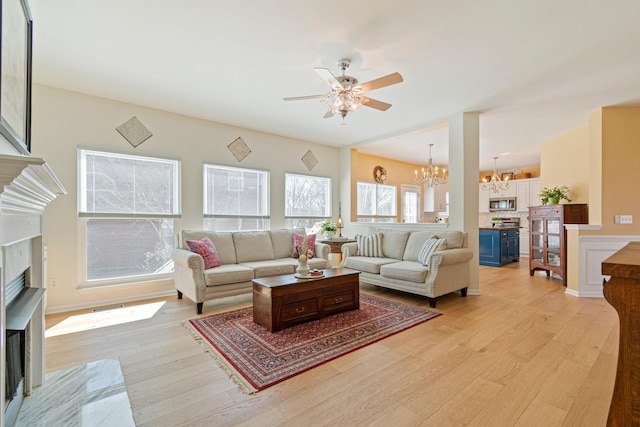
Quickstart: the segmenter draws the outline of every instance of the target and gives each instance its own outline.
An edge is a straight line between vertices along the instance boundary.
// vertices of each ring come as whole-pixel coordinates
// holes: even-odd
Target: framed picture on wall
[[[501,174],[501,180],[513,180],[514,178],[514,173],[512,172],[505,172]]]
[[[26,0],[2,0],[0,17],[2,18],[0,48],[1,61],[0,76],[0,133],[20,151],[25,154],[29,154],[31,150],[31,95],[32,73],[32,18]]]

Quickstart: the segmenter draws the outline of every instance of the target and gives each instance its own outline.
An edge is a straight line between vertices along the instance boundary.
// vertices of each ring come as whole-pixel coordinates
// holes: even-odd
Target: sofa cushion
[[[192,252],[197,253],[203,258],[204,262],[204,269],[208,269],[217,267],[221,265],[221,262],[219,257],[215,246],[212,242],[209,237],[205,236],[198,240],[187,240],[186,242],[189,248]]]
[[[218,232],[198,230],[182,230],[182,240],[183,248],[189,248],[186,244],[186,240],[195,240],[200,239],[205,236],[209,237],[209,238],[215,246],[219,257],[220,257],[221,264],[234,264],[237,262],[236,253],[233,237],[231,232]]]
[[[240,231],[232,233],[236,251],[237,263],[267,260],[271,260],[275,259],[274,251],[270,235],[268,231]]]
[[[402,258],[403,261],[411,261],[418,262],[418,256],[425,242],[430,238],[437,238],[439,237],[435,231],[431,230],[425,231],[417,231],[411,232],[408,238],[406,246]]]
[[[279,229],[277,230],[269,230],[271,238],[274,254],[275,259],[290,257],[290,255],[292,248],[292,233],[304,234],[304,229]]]
[[[290,264],[276,260],[266,260],[262,261],[257,261],[241,263],[240,265],[248,267],[254,270],[254,278],[268,277],[280,275],[293,274],[295,271],[295,265]]]
[[[205,270],[204,274],[205,276],[205,281],[207,286],[212,286],[251,281],[254,277],[254,270],[248,267],[236,264],[224,264],[219,267],[213,269]]]
[[[428,267],[431,255],[439,249],[443,244],[446,248],[446,239],[439,239],[435,237],[431,237],[426,240],[421,249],[418,255],[418,262],[424,266]]]
[[[380,257],[369,257],[359,256],[350,256],[344,259],[343,264],[342,262],[341,267],[348,268],[374,274],[379,274],[381,266],[388,264],[397,262],[398,260],[388,258]]]
[[[405,248],[410,232],[406,231],[390,230],[382,230],[382,256],[399,260],[402,259]]]
[[[355,238],[358,248],[357,255],[365,257],[383,257],[382,246],[382,232],[378,232],[368,236],[362,235],[356,235]]]
[[[293,233],[292,236],[291,252],[290,255],[294,258],[298,258],[300,254],[301,246],[304,240],[305,236],[307,237],[307,249],[311,251],[311,257],[315,257],[315,248],[316,234],[305,235],[304,233],[301,234],[297,233]]]
[[[466,232],[451,230],[453,231],[448,231],[442,230],[444,231],[439,231],[435,233],[439,238],[443,238],[447,240],[447,249],[462,248],[466,246],[466,240],[467,234]]]
[[[416,262],[408,261],[400,261],[381,266],[380,271],[380,275],[385,278],[403,280],[419,283],[424,283],[429,269]]]

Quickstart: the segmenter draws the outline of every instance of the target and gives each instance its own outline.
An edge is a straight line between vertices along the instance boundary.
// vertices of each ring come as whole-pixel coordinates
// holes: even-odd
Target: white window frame
[[[291,228],[301,228],[295,225],[301,222],[305,224],[305,228],[312,229],[314,224],[323,222],[328,219],[331,220],[332,204],[332,179],[328,177],[323,177],[312,175],[307,175],[295,173],[285,173],[285,188],[284,201],[285,223]],[[290,179],[294,179],[298,177],[304,179],[311,179],[319,181],[324,181],[325,189],[323,212],[319,215],[294,215],[290,212],[288,212],[289,202],[289,185]]]
[[[240,223],[243,219],[258,220],[262,220],[263,226],[257,230],[268,230],[270,226],[270,171],[258,169],[241,168],[217,164],[205,163],[203,166],[203,216],[206,225],[207,219],[235,219]],[[260,196],[262,200],[261,212],[253,215],[247,214],[232,214],[226,213],[224,214],[209,212],[208,170],[208,169],[234,171],[237,172],[244,172],[262,175],[264,182],[260,192]],[[238,180],[242,182],[241,186],[244,188],[244,176]],[[242,190],[233,190],[237,192]]]
[[[172,278],[173,262],[164,273],[120,276],[112,278],[94,279],[88,279],[87,248],[87,225],[90,219],[94,218],[101,219],[136,219],[140,218],[159,219],[173,219],[173,233],[180,229],[181,223],[181,162],[176,159],[136,155],[78,147],[78,157],[77,161],[78,169],[77,180],[78,240],[79,256],[78,269],[78,280],[79,288],[91,288],[114,285],[130,284],[160,280],[167,280]],[[173,196],[171,209],[172,213],[124,213],[89,211],[87,207],[87,188],[85,180],[86,174],[86,158],[87,154],[91,155],[121,158],[125,159],[153,161],[170,164],[174,167],[174,178],[171,191]]]
[[[397,218],[397,186],[393,185],[376,183],[361,181],[357,181],[356,190],[356,212],[357,222],[372,222],[376,223],[383,222],[396,222]],[[389,215],[377,215],[378,205],[377,198],[378,190],[383,187],[386,188],[393,188],[394,194],[393,213]],[[360,185],[372,186],[375,187],[375,194],[376,200],[373,207],[374,212],[370,214],[361,212],[360,201]]]
[[[417,195],[416,214],[416,219],[415,223],[419,223],[421,218],[421,209],[420,186],[403,184],[401,186],[401,217],[403,223],[408,223],[405,221],[407,213],[405,212],[406,204],[407,193],[415,194]]]

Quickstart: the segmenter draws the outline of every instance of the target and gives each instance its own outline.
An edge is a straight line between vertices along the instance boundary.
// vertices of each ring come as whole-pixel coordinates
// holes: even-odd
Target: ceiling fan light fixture
[[[313,69],[332,89],[327,94],[284,98],[285,101],[313,99],[319,99],[327,105],[328,110],[324,117],[325,119],[339,114],[342,118],[342,126],[345,126],[345,118],[351,112],[357,111],[361,105],[382,111],[385,111],[391,107],[391,104],[370,98],[363,95],[365,92],[381,88],[402,82],[403,80],[402,76],[397,72],[359,85],[357,79],[351,76],[346,76],[346,71],[350,65],[350,60],[344,59],[337,63],[338,68],[342,71],[342,75],[337,77],[332,74],[328,69],[319,67]]]

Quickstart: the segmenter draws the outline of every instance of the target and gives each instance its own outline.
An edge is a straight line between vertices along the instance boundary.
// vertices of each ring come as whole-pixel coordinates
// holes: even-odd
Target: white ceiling
[[[34,22],[34,82],[280,135],[335,146],[361,145],[364,152],[412,162],[426,162],[428,141],[433,141],[434,163],[447,163],[446,130],[432,133],[424,131],[461,112],[480,111],[480,170],[493,169],[493,156],[499,156],[499,169],[538,165],[540,142],[586,123],[588,113],[601,106],[640,104],[640,0],[483,0],[398,0],[394,1],[296,0],[246,1],[196,0],[183,1],[151,0],[29,0]],[[353,61],[348,74],[363,82],[400,71],[405,82],[366,93],[373,98],[393,104],[386,112],[364,107],[347,117],[345,128],[338,117],[324,119],[325,107],[317,100],[283,102],[282,97],[322,94],[329,88],[314,72],[313,67],[326,67],[337,75],[336,62],[344,57]]]

